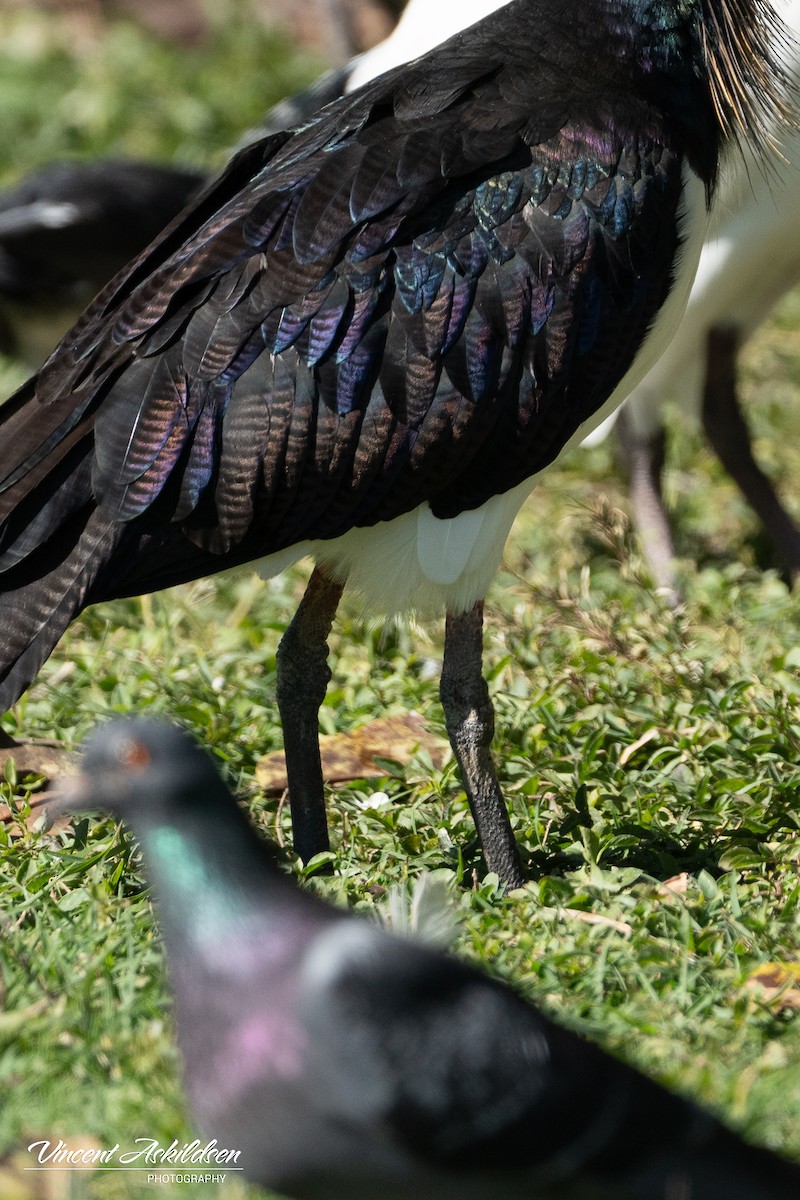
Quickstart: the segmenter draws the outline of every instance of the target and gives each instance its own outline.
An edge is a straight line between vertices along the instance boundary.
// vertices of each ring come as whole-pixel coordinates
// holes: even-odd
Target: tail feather
[[[59,532],[57,549],[49,542],[35,557],[38,561],[47,553],[56,559],[51,566],[27,561],[14,571],[10,589],[0,595],[0,712],[5,712],[29,686],[71,622],[85,606],[90,589],[124,534],[124,527],[112,522],[93,507],[78,514],[68,527]]]

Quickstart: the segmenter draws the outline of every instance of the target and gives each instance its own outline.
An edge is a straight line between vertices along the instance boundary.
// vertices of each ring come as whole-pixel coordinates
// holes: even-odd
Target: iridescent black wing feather
[[[40,373],[0,413],[0,682],[0,709],[14,702],[79,608],[96,600],[153,589],[244,562],[305,539],[334,537],[353,527],[390,519],[427,501],[437,516],[451,516],[521,482],[552,460],[580,423],[604,402],[627,369],[668,290],[678,239],[675,216],[681,196],[681,146],[666,136],[656,111],[624,91],[615,98],[614,122],[597,103],[597,81],[555,85],[543,60],[537,77],[513,59],[511,34],[492,51],[469,36],[451,41],[449,52],[396,71],[327,109],[293,135],[281,134],[241,151],[226,173],[149,250],[105,289]]]

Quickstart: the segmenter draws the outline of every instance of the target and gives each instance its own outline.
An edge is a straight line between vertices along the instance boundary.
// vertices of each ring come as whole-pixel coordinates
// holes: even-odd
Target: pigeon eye
[[[141,770],[149,766],[151,762],[151,756],[143,742],[133,739],[128,739],[120,746],[117,756],[120,765],[130,769]]]

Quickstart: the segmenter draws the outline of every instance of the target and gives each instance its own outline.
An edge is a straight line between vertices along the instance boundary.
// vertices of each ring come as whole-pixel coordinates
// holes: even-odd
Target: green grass
[[[314,79],[322,64],[293,48],[284,36],[252,19],[249,0],[227,0],[214,7],[219,20],[209,43],[183,52],[142,33],[135,24],[121,20],[111,23],[100,40],[76,41],[74,26],[54,20],[52,15],[21,12],[0,14],[0,113],[0,177],[6,177],[58,158],[113,154],[222,166],[227,152],[247,128],[258,123],[268,106]]]
[[[372,911],[384,890],[427,869],[450,869],[461,920],[458,953],[490,968],[566,1024],[721,1113],[747,1135],[800,1158],[800,1028],[791,1011],[765,1003],[743,986],[759,963],[800,958],[800,713],[800,611],[795,597],[764,564],[764,547],[754,520],[707,451],[675,416],[667,493],[679,519],[687,604],[676,613],[667,610],[647,582],[607,446],[579,453],[550,473],[525,510],[487,607],[486,668],[497,711],[497,760],[532,882],[508,899],[481,872],[475,834],[454,765],[437,772],[423,756],[385,779],[338,788],[328,798],[338,874],[305,882],[337,902]],[[41,782],[8,777],[0,796],[20,808],[20,822],[0,832],[0,1085],[0,1193],[37,1197],[31,1177],[10,1173],[33,1138],[70,1136],[104,1145],[144,1136],[188,1138],[162,958],[136,852],[125,830],[93,818],[59,834],[25,829],[26,806]],[[77,744],[98,719],[134,710],[170,715],[192,726],[218,757],[263,830],[291,842],[287,813],[252,781],[258,756],[280,746],[274,681],[277,641],[302,592],[305,570],[300,566],[266,585],[243,573],[148,599],[100,606],[78,620],[5,725],[7,730]],[[111,148],[200,158],[255,118],[265,98],[218,88],[239,60],[244,91],[258,56],[230,23],[204,67],[121,26],[113,28],[108,51],[130,56],[88,65],[49,45],[0,88],[0,110],[11,92],[20,129],[31,110],[52,118],[35,152],[47,159],[74,104],[57,96],[84,95],[81,153]],[[354,602],[347,600],[330,642],[335,675],[321,716],[324,732],[354,728],[378,715],[416,709],[442,734],[437,688],[441,628],[364,623]],[[800,370],[800,296],[790,297],[746,354],[743,385],[761,456],[779,479],[800,479],[795,396]],[[137,133],[125,133],[128,105],[105,111],[128,61],[136,62],[148,105],[187,89],[163,129],[132,105]],[[121,1175],[74,1176],[71,1200],[113,1200],[153,1194]],[[0,169],[31,165],[33,145],[12,161],[13,132],[5,129]],[[255,1195],[238,1185],[180,1189],[181,1196]],[[676,897],[661,885],[687,871],[686,891]],[[372,809],[364,801],[381,789],[393,803]],[[292,76],[281,47],[281,87]]]

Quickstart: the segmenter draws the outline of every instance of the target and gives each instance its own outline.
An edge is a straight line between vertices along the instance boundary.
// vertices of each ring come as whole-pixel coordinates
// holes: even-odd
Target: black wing
[[[621,379],[668,290],[676,246],[681,156],[646,105],[622,91],[598,109],[596,80],[568,88],[521,62],[500,37],[490,52],[473,28],[443,51],[392,73],[326,109],[302,129],[246,148],[219,181],[97,299],[39,375],[0,410],[0,573],[14,599],[0,603],[3,660],[9,673],[35,634],[42,645],[0,696],[8,704],[82,605],[95,600],[153,589],[249,560],[309,537],[327,538],[398,515],[427,500],[440,517],[474,507],[543,468]]]

